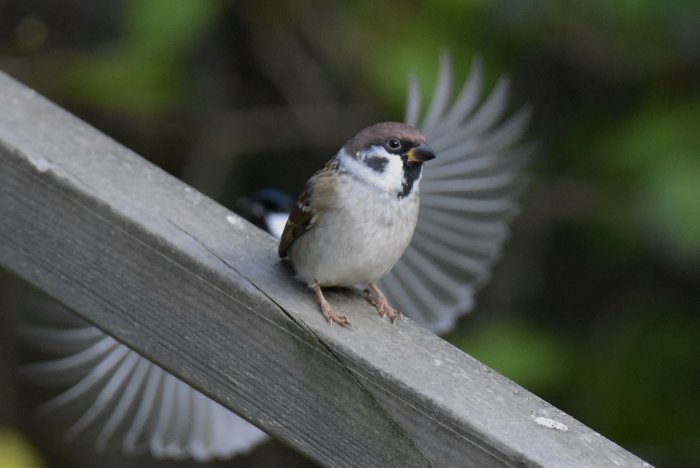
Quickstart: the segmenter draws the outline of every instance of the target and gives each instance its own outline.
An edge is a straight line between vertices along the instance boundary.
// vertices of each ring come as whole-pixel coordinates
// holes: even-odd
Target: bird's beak
[[[415,162],[423,162],[428,161],[435,158],[435,154],[431,148],[425,143],[420,143],[419,145],[411,149],[406,153],[408,161]]]

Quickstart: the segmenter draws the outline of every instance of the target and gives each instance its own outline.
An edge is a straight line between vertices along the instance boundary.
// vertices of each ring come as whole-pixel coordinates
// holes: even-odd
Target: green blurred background
[[[274,186],[293,192],[356,130],[375,121],[402,118],[407,75],[416,72],[427,94],[434,84],[440,50],[450,50],[458,76],[464,76],[474,55],[483,57],[489,85],[505,72],[511,77],[513,109],[529,103],[535,112],[528,138],[542,145],[532,169],[534,177],[504,255],[474,310],[447,338],[462,349],[653,464],[670,467],[700,466],[700,87],[700,2],[689,0],[560,1],[472,0],[339,2],[313,1],[247,2],[191,0],[0,0],[0,68],[132,149],[234,210],[238,199],[257,188]],[[53,454],[29,446],[27,415],[17,406],[12,371],[1,371],[0,432],[0,466],[23,467],[54,466]],[[6,364],[18,360],[3,343]],[[267,466],[258,453],[255,466]]]

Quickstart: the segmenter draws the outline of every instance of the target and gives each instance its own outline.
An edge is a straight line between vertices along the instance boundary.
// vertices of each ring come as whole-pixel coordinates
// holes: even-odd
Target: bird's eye
[[[397,150],[397,149],[401,148],[401,143],[399,139],[390,139],[388,142],[388,147],[393,150]]]

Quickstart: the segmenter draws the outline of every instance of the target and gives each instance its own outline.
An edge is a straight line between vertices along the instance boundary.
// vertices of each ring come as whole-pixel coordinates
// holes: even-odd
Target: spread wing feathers
[[[432,100],[424,118],[420,121],[420,93],[417,81],[412,79],[409,86],[405,121],[424,133],[438,157],[425,166],[421,186],[421,207],[415,234],[403,257],[391,272],[381,280],[381,286],[394,305],[409,317],[438,333],[448,331],[458,317],[471,309],[475,292],[487,279],[492,264],[497,258],[508,235],[508,223],[516,213],[518,197],[526,182],[523,170],[533,152],[534,146],[517,144],[529,123],[530,111],[526,108],[510,116],[505,116],[508,82],[504,77],[498,82],[489,96],[482,102],[482,65],[480,60],[475,60],[461,90],[452,105],[452,69],[448,54],[443,54],[438,78]]]
[[[93,439],[95,447],[101,450],[112,445],[120,445],[126,453],[149,453],[158,458],[182,459],[189,457],[199,461],[207,461],[216,458],[224,459],[248,450],[268,438],[263,432],[134,351],[92,326],[75,317],[71,312],[55,304],[42,301],[32,311],[45,323],[22,324],[18,329],[20,337],[38,351],[51,356],[51,360],[25,365],[22,370],[26,377],[40,385],[61,388],[61,392],[37,409],[38,416],[52,416],[73,422],[64,435],[70,440],[82,435]]]

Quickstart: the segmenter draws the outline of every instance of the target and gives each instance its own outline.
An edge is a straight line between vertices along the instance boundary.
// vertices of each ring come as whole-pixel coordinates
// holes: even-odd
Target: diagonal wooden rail
[[[0,266],[42,289],[105,331],[258,426],[324,465],[361,467],[466,466],[641,466],[645,462],[408,320],[392,325],[380,319],[358,294],[346,291],[331,292],[329,299],[353,319],[354,330],[328,326],[319,313],[312,294],[292,278],[289,269],[277,259],[275,240],[230,212],[0,72]]]

